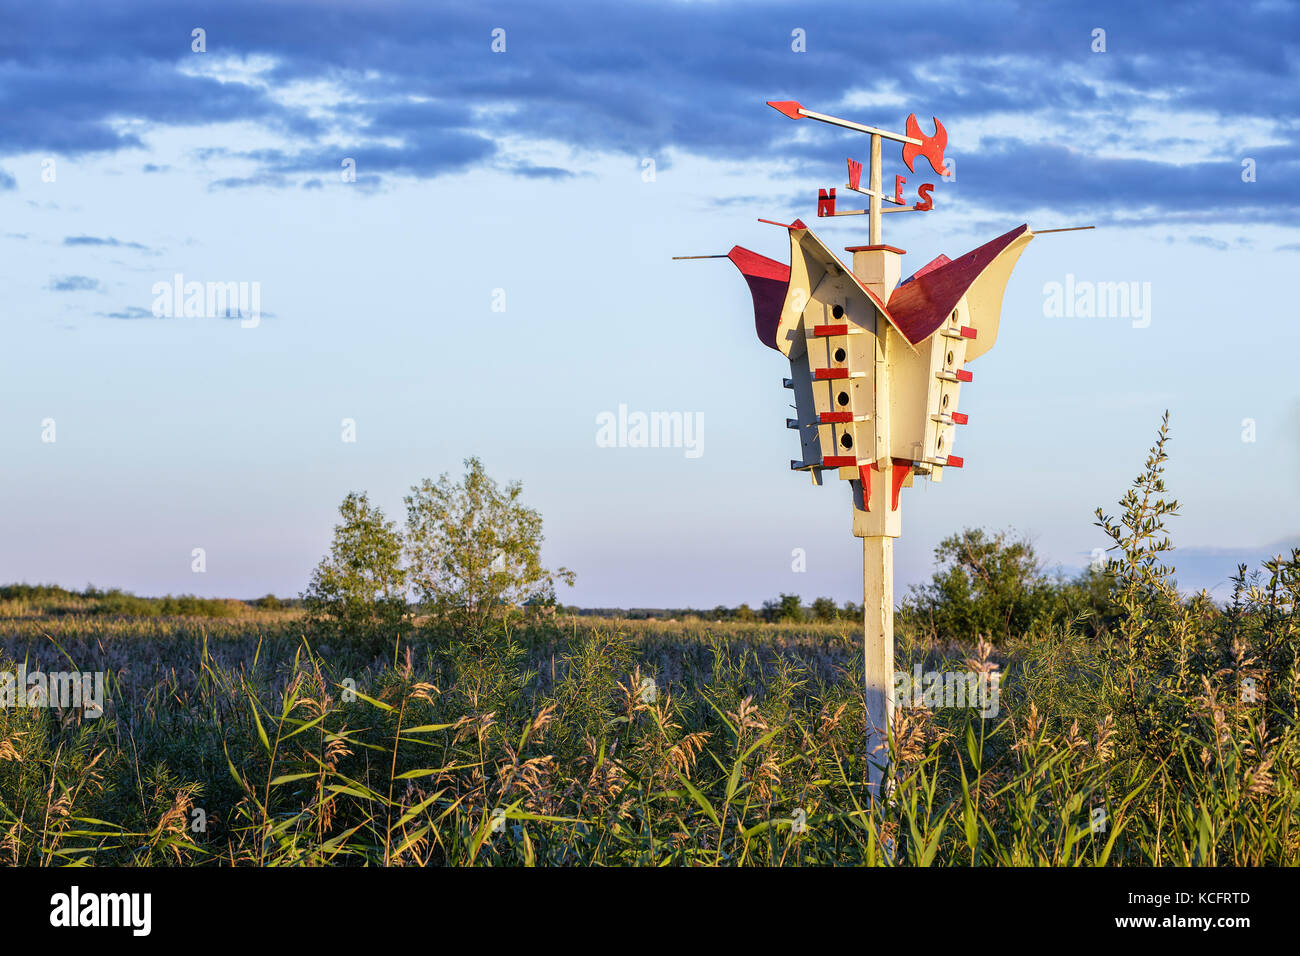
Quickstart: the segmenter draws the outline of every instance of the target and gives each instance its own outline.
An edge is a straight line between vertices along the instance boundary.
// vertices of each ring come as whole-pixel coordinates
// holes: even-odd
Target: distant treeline
[[[1093,636],[1113,629],[1120,613],[1113,599],[1114,573],[1102,564],[1071,576],[1046,570],[1029,541],[1008,532],[994,533],[968,528],[943,540],[934,551],[935,570],[928,584],[912,587],[896,608],[897,624],[915,634],[954,640],[973,640],[980,636],[996,642],[1009,636],[1035,633],[1067,626]],[[51,585],[0,585],[0,612],[145,616],[233,617],[255,610],[279,610],[305,607],[302,599],[280,599],[270,594],[254,600],[214,599],[187,595],[144,598],[116,589],[74,591]],[[578,616],[646,620],[745,623],[860,623],[864,609],[850,600],[842,604],[823,596],[806,605],[800,595],[784,592],[754,608],[747,604],[701,608],[589,608],[527,601],[519,610]],[[418,605],[396,598],[389,599],[397,616],[408,621],[419,613]],[[1189,599],[1214,610],[1206,595]]]
[[[48,614],[97,614],[144,617],[161,616],[179,616],[215,618],[236,617],[250,609],[276,610],[298,606],[297,599],[282,599],[270,594],[254,600],[245,601],[225,598],[204,598],[192,595],[141,597],[120,589],[99,589],[89,584],[84,590],[78,591],[55,585],[33,585],[18,583],[0,586],[0,604],[9,605],[9,610],[27,609]]]
[[[859,617],[862,612],[861,606],[850,601],[841,606],[830,598],[819,598],[805,607],[800,596],[793,594],[781,594],[775,599],[764,602],[758,610],[745,603],[735,607],[719,605],[711,609],[686,607],[678,608],[584,608],[566,605],[559,606],[558,610],[565,614],[590,617],[619,618],[630,620],[681,620],[687,618],[718,621],[757,622],[823,621],[828,622]]]
[[[1101,563],[1071,576],[1058,571],[1050,574],[1036,555],[1031,543],[1010,533],[992,533],[979,529],[968,529],[944,539],[935,550],[935,571],[928,583],[911,588],[895,610],[899,624],[916,634],[969,641],[982,636],[994,641],[1007,636],[1070,625],[1092,635],[1113,627],[1117,612],[1111,600],[1114,578]],[[783,593],[755,608],[745,603],[735,607],[656,609],[595,609],[563,608],[564,613],[634,619],[689,619],[748,623],[859,622],[863,615],[862,605],[849,601],[841,605],[825,596],[806,604],[798,594]]]

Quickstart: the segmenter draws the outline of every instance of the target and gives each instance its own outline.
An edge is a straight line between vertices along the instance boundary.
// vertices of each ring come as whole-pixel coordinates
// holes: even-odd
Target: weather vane
[[[802,458],[790,462],[791,469],[808,472],[817,486],[830,469],[852,487],[853,533],[864,541],[864,621],[869,782],[874,791],[885,778],[894,702],[893,585],[893,539],[901,534],[900,492],[920,475],[938,483],[946,468],[961,468],[965,461],[952,453],[959,428],[969,417],[958,411],[961,386],[973,380],[965,365],[989,350],[996,340],[1004,291],[1015,263],[1035,234],[1024,224],[952,261],[942,254],[900,282],[902,250],[882,243],[882,218],[885,213],[933,210],[933,183],[920,184],[914,205],[903,199],[904,175],[896,176],[892,196],[882,190],[881,140],[898,141],[909,173],[921,157],[941,176],[949,173],[943,157],[948,134],[936,117],[934,135],[924,135],[914,113],[907,117],[904,135],[809,110],[793,100],[767,103],[791,119],[808,118],[868,135],[868,188],[861,188],[862,163],[849,158],[847,190],[868,196],[867,209],[837,210],[835,188],[818,190],[817,216],[867,215],[869,244],[849,247],[853,267],[847,267],[800,219],[786,225],[790,243],[789,266],[736,245],[724,256],[685,256],[676,258],[729,258],[746,278],[752,297],[758,339],[790,359],[790,375],[783,384],[793,391],[797,416],[785,422],[800,438]]]

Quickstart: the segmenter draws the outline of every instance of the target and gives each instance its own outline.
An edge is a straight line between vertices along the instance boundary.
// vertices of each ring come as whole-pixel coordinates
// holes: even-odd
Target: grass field
[[[926,612],[904,607],[896,637],[897,670],[1000,680],[994,707],[935,697],[896,709],[889,754],[866,754],[859,624],[726,623],[704,619],[637,621],[566,616],[463,631],[429,618],[405,620],[393,635],[361,637],[265,599],[256,604],[14,587],[0,591],[0,670],[104,672],[108,683],[100,717],[77,706],[0,708],[0,861],[6,864],[295,865],[1245,865],[1300,864],[1300,551],[1240,574],[1227,607],[1174,587],[1163,520],[1178,507],[1162,496],[1159,447],[1115,518],[1096,516],[1115,545],[1110,563],[1084,590],[1034,591],[1036,612],[992,642],[949,639],[972,621],[1016,621],[1016,609],[987,614],[950,574]],[[886,794],[869,792],[867,761],[887,759],[890,772]]]
[[[4,610],[0,668],[105,670],[110,676],[107,711],[100,719],[44,707],[0,711],[0,859],[12,864],[808,864],[1248,864],[1300,862],[1295,608],[1265,603],[1228,614],[1184,607],[1163,653],[1146,660],[1120,635],[1085,641],[1066,629],[980,650],[899,634],[899,670],[967,670],[996,666],[1002,676],[999,714],[988,719],[972,708],[903,708],[897,713],[893,792],[873,803],[866,792],[861,657],[854,625],[763,625],[563,619],[473,642],[428,632],[388,648],[344,640],[312,645],[298,611],[250,611],[228,618],[139,617]],[[1255,700],[1242,700],[1242,678],[1254,678]]]

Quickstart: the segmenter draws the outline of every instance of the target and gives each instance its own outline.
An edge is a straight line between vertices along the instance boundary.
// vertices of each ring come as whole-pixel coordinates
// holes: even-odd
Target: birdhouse
[[[961,386],[974,378],[966,363],[991,348],[996,337],[1003,293],[1012,268],[1034,233],[1023,225],[953,261],[942,255],[899,283],[902,250],[881,244],[851,247],[853,266],[847,266],[799,219],[787,227],[792,251],[789,267],[737,245],[728,255],[749,282],[758,338],[788,358],[791,372],[784,385],[793,390],[797,415],[785,424],[799,433],[801,458],[790,461],[793,469],[810,472],[818,485],[827,470],[854,484],[855,534],[865,537],[874,530],[897,537],[898,493],[919,475],[940,482],[945,467],[961,467],[965,461],[953,452],[959,430],[969,419],[959,410]],[[880,512],[880,521],[865,517]]]
[[[790,119],[808,118],[869,135],[868,186],[862,187],[863,162],[849,158],[846,190],[868,196],[867,209],[840,210],[835,187],[818,189],[817,216],[866,215],[870,244],[847,247],[853,258],[848,266],[800,219],[786,226],[790,247],[789,265],[736,245],[726,254],[749,284],[758,339],[788,358],[790,371],[783,384],[793,392],[796,415],[785,422],[799,436],[800,456],[789,464],[819,485],[828,471],[852,487],[853,534],[863,539],[865,675],[869,782],[874,791],[884,779],[893,706],[893,539],[901,534],[900,493],[919,475],[938,482],[946,469],[963,467],[964,459],[953,452],[970,418],[960,410],[962,386],[974,381],[968,364],[989,350],[996,340],[1004,291],[1014,265],[1035,234],[1024,224],[953,260],[941,255],[900,281],[904,251],[881,241],[884,212],[932,211],[934,183],[920,184],[917,202],[909,206],[902,197],[903,176],[897,174],[892,195],[882,188],[881,140],[903,143],[902,160],[911,173],[917,158],[925,158],[938,175],[948,174],[943,155],[948,135],[936,118],[934,134],[926,136],[914,114],[907,117],[903,135],[812,111],[791,100],[768,103]]]

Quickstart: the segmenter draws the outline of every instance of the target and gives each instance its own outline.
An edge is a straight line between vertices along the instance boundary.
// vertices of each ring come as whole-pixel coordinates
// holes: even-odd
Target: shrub
[[[405,593],[406,574],[401,566],[402,540],[393,523],[385,519],[382,510],[371,505],[366,494],[349,493],[339,507],[341,523],[335,526],[330,552],[316,568],[303,600],[312,622],[365,638],[387,636],[402,629],[408,611]]]
[[[521,504],[522,485],[515,481],[500,489],[476,457],[465,460],[466,474],[460,482],[452,482],[444,473],[436,483],[428,479],[413,487],[407,497],[406,548],[412,581],[424,607],[448,624],[477,632],[503,617],[509,609],[526,603],[555,604],[555,583],[573,584],[574,574],[564,567],[552,572],[541,565],[542,519],[538,511]]]
[[[811,615],[814,620],[824,622],[834,621],[838,615],[838,608],[833,599],[826,597],[822,597],[814,600],[811,606]]]
[[[805,620],[805,613],[799,595],[782,593],[777,599],[764,602],[762,612],[763,619],[770,622],[797,622]]]

